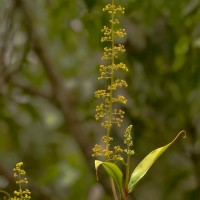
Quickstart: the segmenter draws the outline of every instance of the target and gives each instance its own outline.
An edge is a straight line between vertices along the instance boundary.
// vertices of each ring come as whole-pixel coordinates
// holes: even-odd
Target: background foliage
[[[102,12],[102,7],[109,1],[91,0],[37,0],[33,1],[19,0],[0,0],[0,7],[0,109],[0,188],[11,192],[14,187],[14,181],[12,177],[12,169],[17,161],[23,161],[30,181],[30,189],[33,194],[33,199],[53,200],[62,199],[96,200],[101,199],[112,199],[107,191],[106,187],[96,182],[94,174],[94,165],[91,156],[91,148],[102,134],[98,124],[94,119],[96,101],[93,94],[95,90],[100,87],[98,79],[98,67],[102,53],[101,34],[100,29],[106,23],[107,17]],[[123,42],[127,50],[126,56],[122,58],[130,69],[126,79],[129,84],[128,90],[124,91],[129,103],[125,108],[127,118],[120,130],[115,130],[116,137],[122,142],[122,133],[127,125],[131,123],[134,127],[134,144],[135,154],[132,163],[133,167],[150,151],[169,142],[182,129],[187,130],[187,140],[178,142],[163,156],[159,160],[135,190],[134,195],[129,199],[144,200],[196,200],[200,198],[200,102],[200,0],[178,0],[174,1],[156,0],[117,0],[126,7],[126,13],[121,20],[123,26],[127,31],[127,36]],[[107,181],[102,178],[101,182]]]

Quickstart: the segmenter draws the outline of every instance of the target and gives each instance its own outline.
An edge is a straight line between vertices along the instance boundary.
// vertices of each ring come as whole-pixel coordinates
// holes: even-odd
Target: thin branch
[[[31,95],[35,96],[39,96],[49,100],[51,99],[51,95],[45,92],[35,88],[33,86],[29,85],[26,83],[19,82],[15,81],[12,79],[8,82],[11,84],[15,87],[21,88],[24,91]]]

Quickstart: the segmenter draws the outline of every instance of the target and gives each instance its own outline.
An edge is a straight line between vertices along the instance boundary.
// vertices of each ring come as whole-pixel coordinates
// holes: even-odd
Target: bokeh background
[[[12,170],[17,162],[22,161],[30,181],[29,188],[32,192],[32,199],[45,200],[112,200],[106,186],[107,176],[101,176],[101,182],[97,182],[94,173],[94,166],[91,149],[104,132],[94,118],[96,102],[94,91],[100,87],[100,83],[97,79],[98,73],[98,67],[101,62],[103,44],[100,43],[102,26],[107,22],[108,18],[102,11],[103,6],[110,1],[101,0],[0,0],[0,188],[11,193],[15,187],[15,181],[12,175]],[[133,136],[135,153],[131,164],[133,169],[148,152],[169,142],[177,133],[183,129],[187,131],[187,140],[180,139],[162,156],[136,188],[130,199],[137,200],[200,200],[200,195],[200,0],[115,0],[126,8],[126,14],[120,17],[121,25],[127,30],[127,35],[123,42],[126,48],[126,54],[122,59],[130,69],[125,78],[130,86],[123,92],[129,103],[123,108],[126,112],[126,118],[122,127],[114,132],[117,142],[123,142],[123,133],[127,125],[133,124],[134,128]]]

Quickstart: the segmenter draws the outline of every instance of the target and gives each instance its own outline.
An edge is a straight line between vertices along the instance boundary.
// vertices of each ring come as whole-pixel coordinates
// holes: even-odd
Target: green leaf
[[[183,133],[185,134],[184,137],[185,138],[186,136],[185,131],[180,131],[173,141],[166,145],[162,147],[156,149],[149,153],[137,166],[133,172],[130,178],[130,180],[128,186],[128,191],[129,193],[132,192],[136,185],[139,181],[139,180],[143,178],[143,177],[147,172],[152,165],[158,158],[170,145],[174,143],[177,138]]]
[[[95,160],[95,167],[97,180],[99,180],[97,170],[98,172],[98,167],[104,162],[97,160]]]
[[[122,183],[123,175],[121,171],[118,167],[118,166],[113,163],[109,162],[104,162],[97,160],[95,160],[95,164],[96,174],[97,176],[97,171],[99,166],[102,165],[107,173],[114,181],[117,185],[120,191],[121,195],[125,196],[124,195],[123,187]],[[98,175],[97,178],[98,180]]]

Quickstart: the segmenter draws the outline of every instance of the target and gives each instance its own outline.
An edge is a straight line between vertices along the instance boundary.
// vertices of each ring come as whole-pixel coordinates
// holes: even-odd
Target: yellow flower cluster
[[[112,29],[107,27],[108,26],[104,26],[102,30],[101,31],[104,35],[105,36],[101,38],[101,42],[108,41],[112,41]]]
[[[122,38],[126,35],[126,33],[125,29],[120,29],[122,28],[119,29],[115,31],[114,30],[114,35],[115,35]]]
[[[119,29],[115,28],[115,25],[118,25],[120,22],[113,16],[118,12],[124,11],[124,7],[109,4],[105,6],[104,11],[108,11],[112,16],[110,22],[112,27],[104,26],[101,31],[102,31],[104,35],[102,38],[102,42],[106,41],[110,41],[111,43],[110,47],[104,47],[104,51],[103,53],[102,60],[110,60],[110,64],[104,65],[100,65],[99,71],[100,73],[99,80],[104,79],[110,80],[110,84],[108,85],[106,90],[97,90],[95,93],[95,98],[104,98],[104,103],[96,107],[96,121],[103,117],[105,120],[101,125],[106,128],[110,127],[114,124],[120,125],[123,120],[124,113],[118,112],[118,116],[112,116],[113,114],[114,103],[119,103],[126,104],[127,99],[121,95],[115,96],[115,91],[119,88],[128,86],[125,80],[119,79],[115,79],[115,72],[118,70],[123,70],[127,72],[128,70],[127,66],[121,62],[116,64],[116,58],[118,58],[119,53],[124,53],[125,51],[124,45],[120,44],[114,44],[115,37],[124,37],[126,33],[124,29],[119,28]]]
[[[109,22],[113,25],[121,24],[120,23],[118,19],[110,19],[110,21]]]
[[[101,120],[101,126],[107,129],[106,136],[103,136],[102,141],[104,146],[98,144],[97,143],[93,149],[94,155],[95,157],[102,156],[106,158],[106,160],[123,160],[119,153],[124,151],[118,146],[115,146],[113,150],[110,150],[110,141],[112,140],[110,137],[110,130],[113,125],[120,127],[124,117],[125,112],[119,108],[118,104],[126,104],[127,100],[123,95],[118,94],[118,88],[126,87],[128,86],[125,80],[118,78],[119,73],[116,71],[121,70],[127,72],[128,70],[127,66],[123,63],[117,60],[120,54],[125,52],[125,48],[123,44],[117,44],[115,41],[116,37],[121,38],[125,37],[126,33],[125,29],[120,28],[120,23],[116,16],[118,14],[124,14],[124,7],[115,5],[113,0],[112,4],[108,4],[102,9],[105,11],[111,16],[109,21],[111,25],[107,26],[103,26],[101,30],[103,37],[101,38],[101,42],[107,42],[108,45],[104,47],[102,59],[106,64],[100,65],[99,70],[100,74],[98,78],[100,80],[105,79],[108,84],[106,88],[98,90],[94,93],[96,98],[101,98],[103,102],[96,106],[96,114],[95,116],[96,120]]]
[[[128,69],[124,63],[121,62],[117,64],[107,65],[109,66],[104,65],[100,65],[99,72],[100,72],[100,76],[98,77],[99,81],[101,79],[111,79],[111,76],[114,71],[120,70],[120,69],[125,71],[128,72]]]
[[[124,87],[122,86],[127,87],[128,86],[126,82],[126,81],[118,79],[116,80],[112,83],[112,84],[108,86],[108,90],[116,90],[118,86],[119,87]]]
[[[124,12],[125,8],[119,5],[120,6],[117,6],[113,4],[107,4],[103,9],[103,11],[107,11],[108,13],[113,15],[117,13],[121,13],[124,14]]]
[[[22,189],[22,184],[27,184],[28,182],[27,178],[23,176],[27,175],[26,174],[25,170],[22,169],[23,163],[24,162],[20,162],[18,163],[17,163],[15,168],[13,170],[14,172],[14,176],[17,180],[16,179],[16,183],[19,187],[18,191],[14,191],[14,197],[10,199],[13,200],[27,200],[31,199],[31,192],[27,189]]]
[[[122,155],[120,154],[124,152],[123,149],[119,146],[114,146],[113,150],[106,150],[102,145],[96,144],[92,150],[94,153],[91,155],[94,157],[100,157],[98,156],[106,157],[108,162],[109,159],[109,161],[113,160],[114,161],[123,161]],[[105,145],[108,142],[112,141],[113,139],[112,137],[104,136],[102,137],[102,141]]]
[[[97,90],[95,93],[95,97],[97,98],[101,98],[101,97],[105,98],[106,97],[110,97],[110,93],[109,93],[105,90]]]
[[[124,45],[119,44],[117,45],[116,45],[112,48],[105,47],[104,50],[104,54],[102,58],[102,60],[108,60],[114,58],[112,57],[117,58],[118,58],[118,54],[120,53],[124,53],[125,51]]]
[[[106,26],[105,25],[101,31],[101,33],[102,31],[104,35],[101,39],[101,42],[110,41],[112,41],[112,33],[113,35],[113,36],[117,36],[123,38],[126,34],[126,33],[125,29],[122,29],[120,28],[115,31],[112,31],[112,29]],[[119,23],[119,21],[117,20],[113,21],[115,20],[112,20],[110,21],[112,25],[120,24]]]

